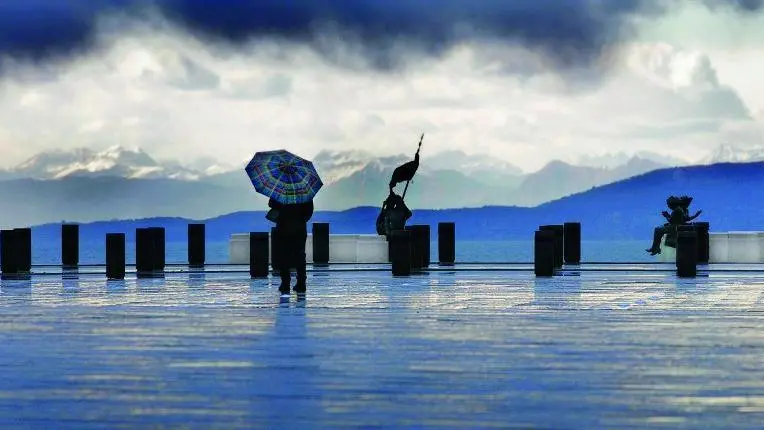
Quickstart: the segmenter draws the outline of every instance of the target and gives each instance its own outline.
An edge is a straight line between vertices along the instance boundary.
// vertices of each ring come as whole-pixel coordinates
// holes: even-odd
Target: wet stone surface
[[[0,283],[0,423],[1,428],[131,428],[147,426],[198,428],[335,428],[339,427],[526,428],[759,428],[764,419],[764,277],[760,274],[720,273],[686,281],[662,272],[593,272],[536,280],[529,272],[443,271],[399,279],[380,272],[311,273],[307,299],[280,303],[276,280],[251,280],[236,274],[168,274],[165,279],[107,282],[100,276],[81,274],[77,280],[52,276]]]

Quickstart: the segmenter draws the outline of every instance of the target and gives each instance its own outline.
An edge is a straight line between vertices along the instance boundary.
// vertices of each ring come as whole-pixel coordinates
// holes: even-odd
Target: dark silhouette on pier
[[[389,238],[393,231],[398,230],[404,230],[406,221],[413,215],[411,211],[406,205],[402,197],[392,192],[383,203],[382,209],[377,220],[377,234],[384,235]]]
[[[414,160],[403,164],[399,166],[393,171],[389,185],[389,195],[383,203],[381,210],[376,221],[376,229],[378,235],[385,235],[389,240],[393,230],[404,230],[406,221],[412,216],[412,213],[406,205],[404,199],[409,185],[419,167],[419,156],[424,135],[424,132],[420,137]],[[394,192],[395,185],[406,180],[406,185],[402,195],[399,195]]]
[[[408,183],[412,180],[419,166],[419,155],[424,134],[422,134],[419,141],[418,148],[415,154],[414,160],[397,167],[393,172],[389,183],[390,193],[393,194],[393,188],[399,183],[406,181],[407,183],[406,187],[408,187]],[[403,194],[405,196],[406,189]]]
[[[664,211],[660,214],[668,221],[662,226],[656,227],[654,231],[652,246],[645,251],[653,255],[661,253],[660,242],[664,234],[667,236],[666,241],[666,246],[675,247],[678,226],[687,224],[697,218],[703,211],[699,210],[692,216],[689,215],[689,206],[694,198],[687,196],[675,197],[677,196],[668,196],[666,203],[671,212]]]
[[[291,281],[291,267],[296,268],[296,283],[293,290],[297,293],[306,293],[306,256],[305,252],[307,237],[307,224],[314,212],[314,206],[312,200],[305,203],[283,204],[271,198],[268,206],[277,211],[276,220],[276,227],[274,231],[275,239],[278,243],[278,255],[273,256],[278,259],[278,265],[281,281],[279,291],[283,294],[289,294]]]

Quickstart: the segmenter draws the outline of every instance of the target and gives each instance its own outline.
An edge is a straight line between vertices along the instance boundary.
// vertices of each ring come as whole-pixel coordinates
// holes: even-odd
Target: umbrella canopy
[[[257,192],[284,204],[304,203],[313,199],[323,184],[311,161],[302,158],[285,150],[267,151],[257,152],[247,166],[245,170]]]

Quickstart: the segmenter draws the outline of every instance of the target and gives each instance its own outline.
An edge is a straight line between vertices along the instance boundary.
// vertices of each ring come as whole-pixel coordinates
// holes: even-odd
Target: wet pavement
[[[627,265],[617,273],[593,266],[550,279],[535,279],[529,272],[477,266],[472,271],[447,269],[399,279],[379,271],[312,271],[305,301],[293,295],[287,303],[280,303],[276,279],[256,280],[223,269],[204,274],[168,273],[164,279],[111,281],[83,272],[71,280],[55,276],[34,276],[31,281],[1,281],[0,286],[0,427],[5,428],[116,428],[157,427],[210,428],[536,428],[575,429],[608,428],[761,428],[764,418],[764,276],[761,272],[713,271],[695,279],[678,279],[669,271],[645,270]]]

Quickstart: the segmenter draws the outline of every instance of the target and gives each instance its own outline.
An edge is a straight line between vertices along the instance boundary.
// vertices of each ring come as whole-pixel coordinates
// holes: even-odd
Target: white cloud
[[[175,158],[188,163],[215,158],[232,165],[244,162],[257,150],[285,147],[310,158],[322,149],[367,149],[375,154],[414,153],[420,132],[427,132],[422,152],[459,149],[469,153],[484,152],[506,159],[529,171],[554,158],[568,159],[583,155],[648,150],[696,161],[720,143],[751,145],[761,143],[764,106],[764,44],[759,30],[750,23],[745,31],[734,25],[734,16],[687,9],[643,27],[640,38],[624,46],[614,58],[613,72],[596,85],[571,85],[552,72],[545,72],[538,56],[517,47],[460,46],[441,60],[425,59],[408,71],[389,74],[335,67],[308,49],[263,42],[238,51],[208,46],[171,28],[135,27],[129,32],[105,32],[100,49],[86,57],[44,69],[20,65],[0,82],[0,166],[13,165],[46,148],[86,146],[99,150],[116,144],[141,147],[158,158]],[[705,45],[694,41],[704,28],[693,29],[691,17],[703,16],[716,31],[731,31],[724,43],[710,38]],[[519,74],[508,73],[506,58],[518,67]]]

